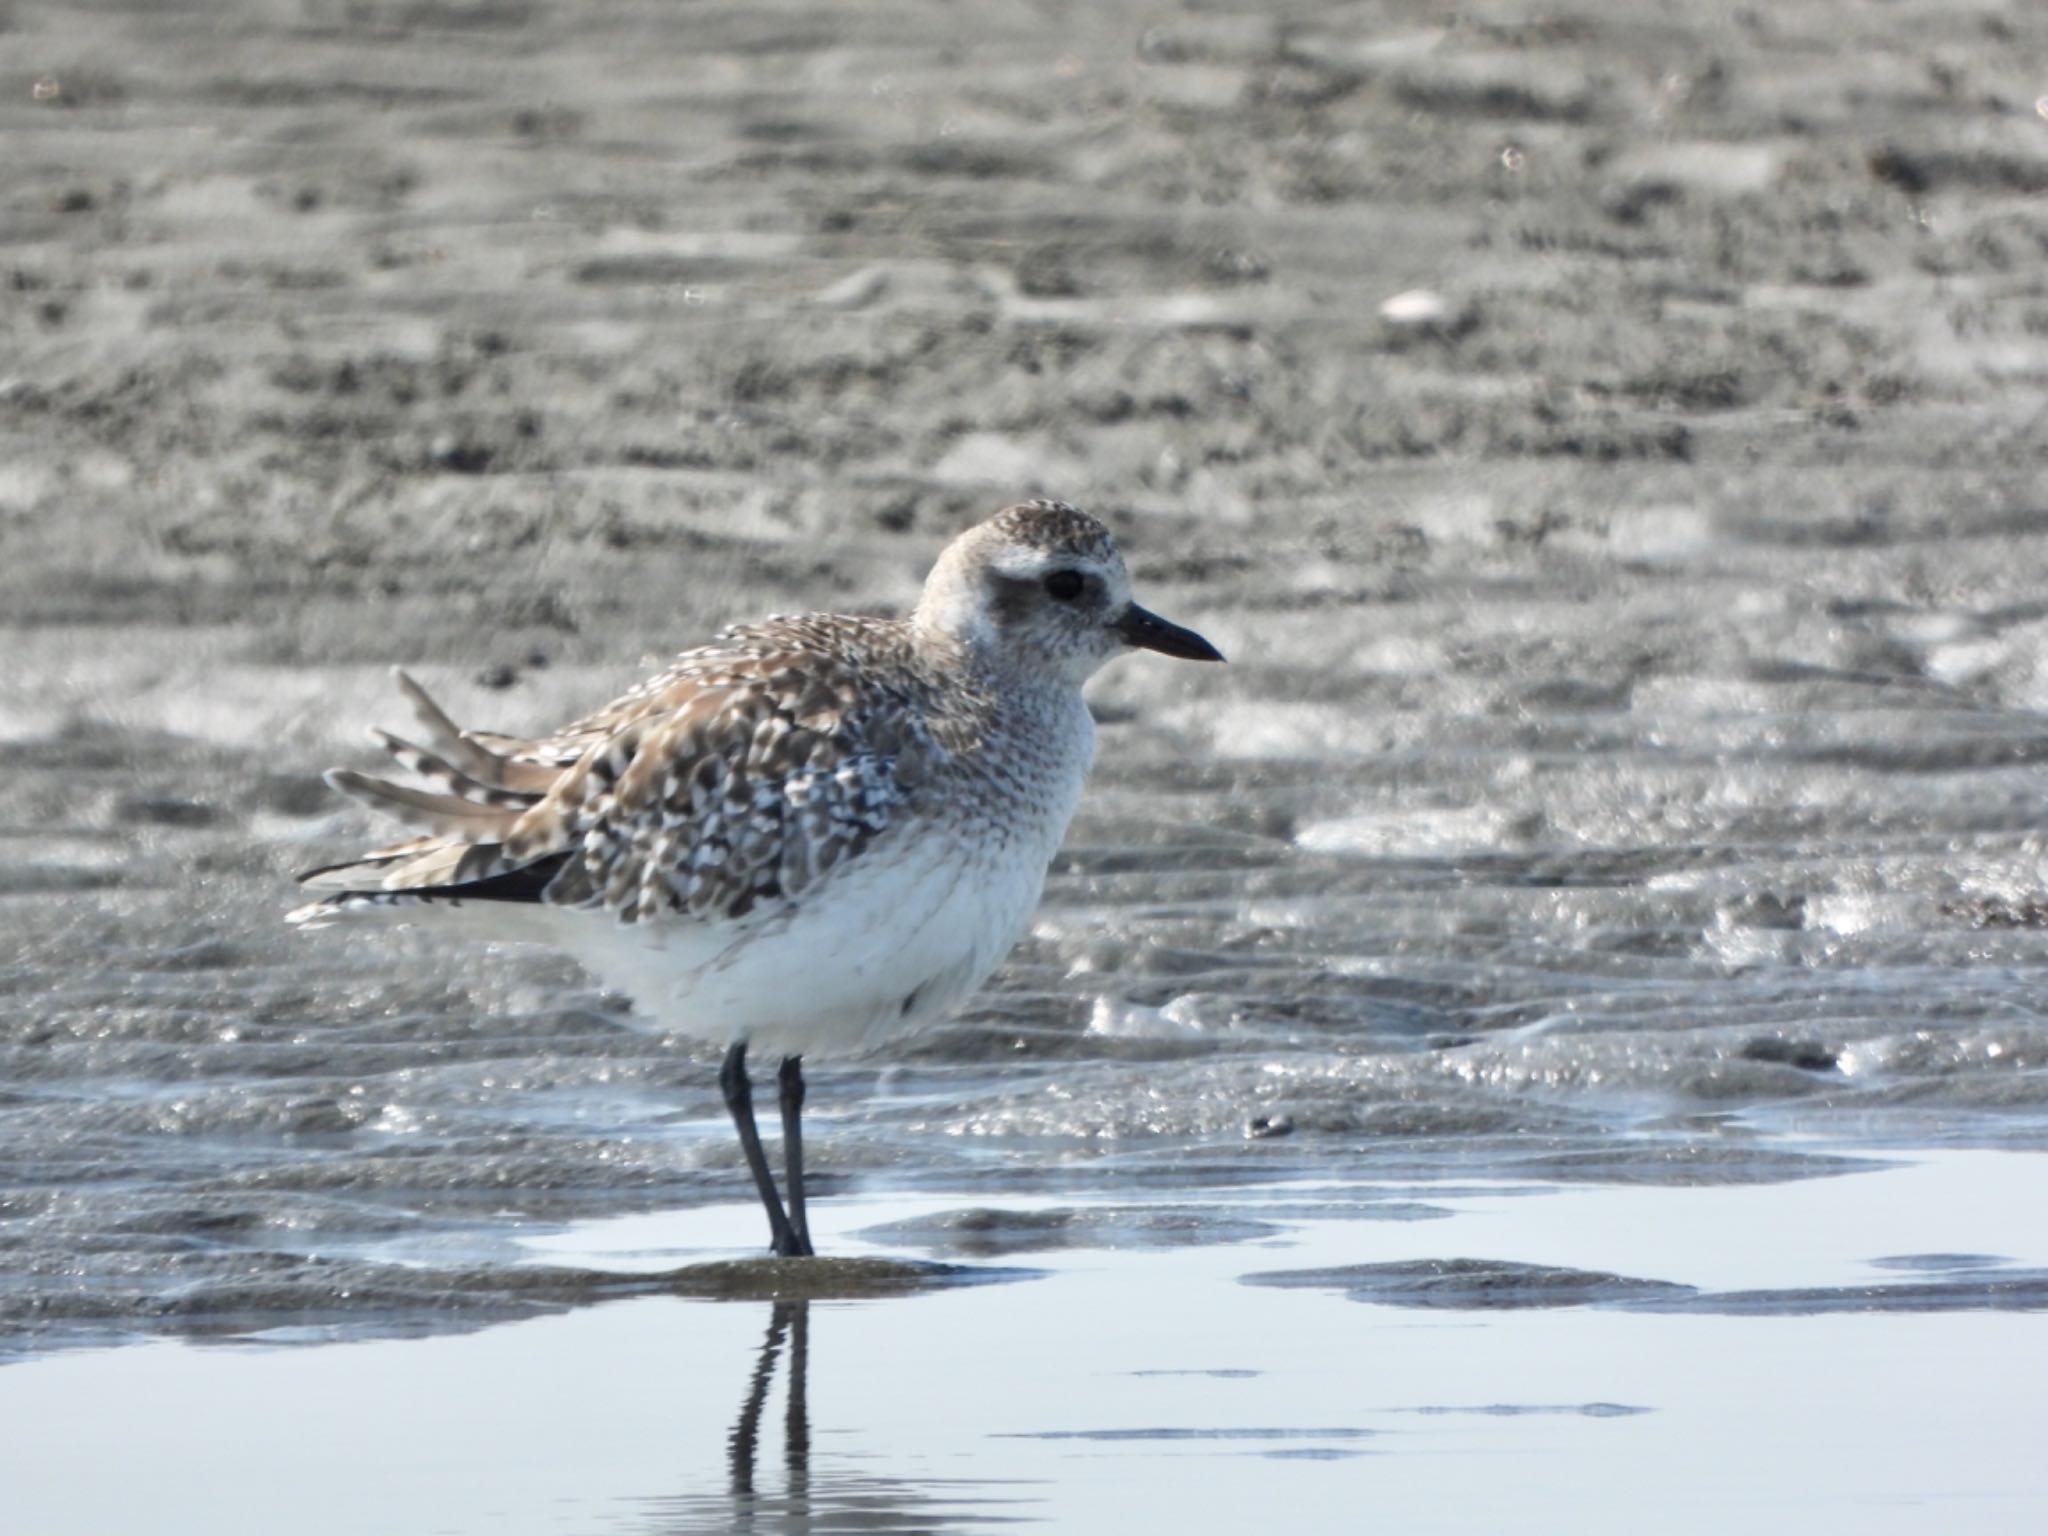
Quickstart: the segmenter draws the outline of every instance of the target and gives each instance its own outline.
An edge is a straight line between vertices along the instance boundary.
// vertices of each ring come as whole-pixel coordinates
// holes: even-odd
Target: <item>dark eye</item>
[[[1044,579],[1044,587],[1049,596],[1059,601],[1072,601],[1082,593],[1086,582],[1079,572],[1069,570],[1059,570],[1048,574]]]

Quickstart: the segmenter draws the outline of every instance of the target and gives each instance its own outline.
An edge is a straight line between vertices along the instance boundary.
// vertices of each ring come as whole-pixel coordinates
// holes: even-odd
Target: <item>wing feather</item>
[[[631,713],[632,722],[591,747],[551,793],[506,835],[507,852],[516,859],[566,851],[572,855],[548,892],[549,901],[576,907],[603,907],[628,924],[671,914],[703,920],[740,918],[761,904],[790,899],[869,846],[899,817],[929,769],[935,748],[914,712],[861,696],[858,677],[848,668],[820,683],[819,657],[782,655],[746,658],[667,693],[664,710]],[[837,693],[829,709],[818,691],[822,685]]]
[[[327,774],[331,786],[427,834],[301,877],[312,888],[340,893],[293,915],[298,920],[449,898],[528,900],[609,911],[619,922],[732,920],[794,897],[865,851],[907,813],[942,752],[897,674],[868,654],[862,666],[822,645],[814,622],[799,619],[730,632],[719,644],[693,651],[612,704],[542,741],[460,729],[408,674],[395,674],[428,744],[376,733],[398,764],[433,787],[419,788],[344,769]],[[901,639],[884,621],[857,621],[874,628],[865,638]]]
[[[476,841],[509,830],[520,813],[456,795],[421,790],[348,769],[332,769],[323,776],[330,787],[388,815],[401,823],[433,833]]]

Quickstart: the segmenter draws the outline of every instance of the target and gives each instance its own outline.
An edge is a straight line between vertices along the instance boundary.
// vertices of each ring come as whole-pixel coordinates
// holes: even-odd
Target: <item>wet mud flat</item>
[[[157,1450],[221,1530],[219,1462],[183,1434],[236,1425],[278,1488],[351,1488],[334,1528],[371,1529],[392,1509],[483,1530],[566,1509],[594,1530],[730,1530],[737,1511],[925,1530],[1020,1519],[1129,1530],[1134,1488],[1270,1520],[1273,1483],[1468,1530],[1564,1508],[1619,1531],[1808,1506],[1898,1530],[1930,1499],[1971,1529],[2036,1529],[2040,1275],[2031,1166],[2048,1141],[2042,866],[2048,159],[2039,7],[1805,1],[1742,14],[1410,6],[989,9],[301,2],[240,7],[14,3],[0,19],[0,1356],[0,1407],[45,1530],[117,1528],[125,1512],[64,1425]],[[386,669],[412,667],[466,722],[528,730],[566,719],[720,623],[812,607],[900,611],[946,535],[1009,499],[1043,492],[1106,515],[1152,604],[1210,633],[1234,662],[1199,678],[1128,661],[1100,680],[1101,765],[1034,930],[976,1009],[902,1054],[812,1071],[818,1208],[849,1257],[906,1278],[907,1296],[797,1298],[763,1275],[710,1063],[616,1027],[620,1004],[547,957],[282,930],[290,877],[361,833],[315,776],[399,716]],[[487,1440],[481,1495],[409,1466],[458,1430]],[[1435,1511],[1421,1488],[1458,1464],[1512,1468]],[[706,1264],[749,1299],[700,1300]]]

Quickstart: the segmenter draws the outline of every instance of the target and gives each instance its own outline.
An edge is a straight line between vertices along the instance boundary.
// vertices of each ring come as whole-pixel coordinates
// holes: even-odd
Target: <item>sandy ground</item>
[[[1714,678],[1735,708],[1809,710],[1773,686],[1822,670],[1919,678],[1993,707],[2048,705],[2040,583],[2048,336],[2048,13],[2033,5],[1817,0],[1747,10],[1626,4],[1091,7],[545,5],[527,0],[11,5],[0,11],[0,648],[0,823],[14,834],[0,889],[55,897],[207,887],[228,921],[252,925],[289,869],[336,850],[313,769],[362,750],[361,724],[393,714],[384,664],[415,666],[477,723],[544,728],[720,623],[794,608],[903,606],[945,533],[1027,492],[1076,499],[1115,521],[1153,606],[1211,632],[1238,661],[1226,678],[1119,669],[1098,697],[1163,752],[1280,761],[1310,745],[1415,750],[1471,716],[1654,707],[1662,679]],[[2025,726],[1990,759],[2036,761],[2048,745]],[[1268,707],[1203,714],[1170,706],[1222,697]],[[1285,837],[1295,810],[1242,818]]]
[[[855,1227],[905,1145],[978,1208],[1096,1157],[1164,1190],[1404,1155],[1416,1179],[1559,1147],[1672,1199],[1469,1240],[1473,1252],[1717,1286],[1869,1285],[1875,1261],[2037,1264],[2038,1178],[1945,1188],[1907,1231],[1880,1200],[1823,1272],[1718,1276],[1599,1244],[1698,1231],[1711,1257],[1779,1256],[1746,1215],[1689,1227],[1693,1187],[1795,1178],[1739,1113],[1775,1103],[1791,1136],[1951,1135],[2042,1144],[2040,765],[2048,762],[2048,9],[2033,0],[1276,4],[672,4],[662,0],[0,0],[0,1309],[11,1337],[70,1315],[89,1338],[340,1319],[381,1305],[359,1282],[581,1212],[684,1211],[645,1246],[741,1251],[755,1236],[708,1076],[589,1017],[574,976],[292,941],[288,876],[361,833],[314,777],[398,714],[385,668],[404,662],[478,724],[544,728],[723,622],[805,607],[901,609],[948,532],[1029,493],[1079,500],[1115,523],[1148,603],[1221,643],[1229,669],[1113,668],[1097,693],[1106,757],[1042,927],[1003,978],[989,1029],[901,1068],[942,1092],[951,1050],[991,1079],[960,1104],[850,1111],[817,1143],[830,1219]],[[1972,1317],[1770,1324],[1573,1311],[1421,1333],[1333,1293],[1240,1286],[1262,1228],[1167,1237],[1057,1211],[1059,1265],[1121,1285],[1106,1309],[1060,1280],[817,1311],[817,1468],[856,1504],[916,1495],[1002,1447],[1026,1497],[1098,1515],[1147,1490],[1270,1524],[1273,1462],[1220,1455],[1204,1432],[1244,1427],[1299,1489],[1468,1528],[1693,1529],[1819,1506],[1872,1529],[1909,1529],[1927,1501],[2038,1530],[2042,1496],[2027,1456],[2031,1292]],[[643,1510],[618,1528],[731,1529],[726,1457],[781,1343],[766,1307],[591,1307],[533,1330],[319,1351],[79,1350],[5,1373],[49,1530],[177,1526],[155,1489],[190,1487],[191,1529],[268,1529],[310,1489],[345,1489],[332,1528],[448,1506],[447,1528],[511,1529],[476,1510],[710,1488],[711,1512]],[[1459,1241],[1359,1221],[1317,1263],[1459,1256]],[[930,1327],[1005,1351],[960,1419]],[[1103,1428],[1192,1438],[1182,1478],[1070,1436]],[[1788,1254],[1854,1199],[1786,1183]],[[491,1449],[471,1490],[429,1466],[474,1426]],[[149,1442],[171,1478],[106,1479],[105,1445]],[[935,1378],[900,1419],[871,1383],[907,1362]],[[1044,1084],[1086,1056],[1100,1095],[1063,1112]],[[826,1082],[848,1107],[885,1068]]]
[[[358,830],[313,777],[396,712],[384,668],[413,665],[481,725],[545,727],[721,622],[804,607],[901,608],[946,533],[1022,494],[1060,494],[1115,522],[1149,604],[1213,635],[1230,669],[1114,668],[1096,697],[1111,736],[1073,897],[1116,901],[1131,854],[1188,830],[1259,840],[1261,896],[1295,876],[1361,902],[1430,857],[1410,905],[1353,921],[1396,937],[1398,975],[1450,958],[1486,971],[1531,892],[1641,883],[1614,912],[1546,906],[1550,953],[1613,969],[1702,953],[1709,964],[1840,963],[1897,889],[1910,950],[1967,991],[1985,955],[2039,961],[2035,766],[2048,759],[2048,525],[2039,483],[2048,441],[2048,10],[2025,3],[1488,6],[739,6],[366,0],[36,5],[0,8],[0,836],[9,1080],[46,1076],[66,1104],[126,1072],[158,1095],[136,1135],[255,1122],[231,1083],[201,1115],[177,1096],[201,1041],[226,1077],[265,1059],[244,1033],[395,1016],[375,974],[343,996],[277,925],[292,869],[340,851]],[[1819,826],[1830,839],[1897,835],[1836,880],[1825,922],[1807,870],[1735,876],[1676,917],[1641,848],[1686,872]],[[1470,1127],[1363,1097],[1343,1081],[1318,1113],[1332,1136]],[[1707,1085],[1732,1097],[1835,1061],[1833,1044],[1775,1040]],[[279,1136],[342,1134],[392,1113],[322,1091],[275,1100]],[[1527,998],[1463,979],[1442,1008],[1452,1026],[1534,1020],[1555,996],[1541,976]],[[1279,954],[1302,923],[1248,909],[1219,923],[1239,955]],[[1471,850],[1525,860],[1447,934]],[[1117,997],[1166,1003],[1180,962],[1167,932]],[[1160,834],[1143,794],[1172,771],[1207,797]],[[1220,1092],[1193,1131],[1234,1140],[1255,1099]],[[183,977],[175,1009],[134,997],[122,966]],[[1961,890],[1947,850],[1977,838],[2002,864]],[[1028,1134],[1042,1110],[1019,1096],[974,1127]],[[1358,992],[1307,946],[1298,987]],[[1775,754],[1791,775],[1734,793],[1729,773]],[[1042,961],[1055,981],[1098,961],[1079,938]],[[418,966],[403,1003],[435,1011],[442,972]],[[1227,861],[1201,872],[1206,900],[1245,878]],[[78,1172],[38,1168],[36,1210]],[[638,1176],[658,1185],[670,1149],[642,1147]],[[1158,1128],[1142,1102],[1109,1135]]]
[[[946,533],[1025,493],[1073,498],[1115,522],[1152,606],[1210,632],[1236,660],[1227,673],[1114,668],[1096,698],[1128,737],[1106,764],[1223,757],[1224,819],[1277,839],[1365,808],[1408,825],[1483,723],[1567,754],[1618,740],[1597,719],[1632,716],[1633,749],[1658,746],[1658,712],[1777,718],[1745,751],[1833,751],[1913,684],[1983,735],[1887,749],[1885,772],[2024,765],[2048,758],[2044,384],[2048,384],[2048,13],[2036,5],[1816,0],[1747,9],[1621,3],[1103,6],[541,4],[534,0],[16,4],[0,9],[0,763],[1,890],[27,895],[0,922],[38,934],[121,893],[264,936],[285,873],[345,848],[314,770],[364,753],[362,726],[398,713],[383,668],[412,665],[474,724],[541,729],[610,695],[648,658],[769,610],[903,607]],[[1557,815],[1558,786],[1501,816],[1473,804],[1464,789],[1444,837],[1629,843],[1641,818]],[[1698,805],[1696,782],[1670,794],[1673,827]],[[1992,918],[2032,920],[2016,894]]]
[[[0,611],[11,656],[0,726],[11,742],[105,721],[248,743],[250,709],[294,770],[341,728],[327,704],[357,663],[445,663],[515,691],[543,661],[613,668],[765,607],[902,604],[943,533],[1023,492],[1064,494],[1114,517],[1158,598],[1224,630],[1268,685],[1301,686],[1257,635],[1265,614],[1535,586],[1573,603],[1672,592],[1673,567],[1710,539],[1752,546],[1821,608],[1831,601],[1990,608],[2036,601],[2048,322],[2048,13],[2033,5],[1818,0],[1750,9],[1625,4],[1084,7],[569,5],[520,0],[12,5],[0,17],[0,262],[7,292],[0,380]],[[1657,646],[1724,644],[1725,613],[1691,612]],[[318,681],[278,704],[250,698],[252,668]],[[33,776],[9,775],[7,819],[47,819]],[[1439,297],[1420,322],[1383,319],[1383,301],[1418,287]],[[2032,671],[2002,680],[2027,704],[2048,698]]]

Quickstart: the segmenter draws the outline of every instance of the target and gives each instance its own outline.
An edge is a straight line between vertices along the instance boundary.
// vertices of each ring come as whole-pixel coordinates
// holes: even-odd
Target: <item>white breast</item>
[[[1042,859],[983,859],[940,838],[924,837],[895,850],[876,849],[811,899],[757,921],[735,925],[617,924],[601,918],[561,924],[554,940],[607,985],[630,994],[646,1026],[722,1045],[741,1038],[779,1054],[843,1053],[865,1049],[956,1007],[1000,962],[1036,907],[1045,869]]]
[[[971,817],[926,820],[885,837],[790,906],[736,923],[655,922],[621,925],[593,912],[563,912],[549,941],[570,953],[603,982],[632,996],[646,1026],[720,1045],[744,1038],[765,1054],[838,1054],[865,1050],[938,1019],[963,1003],[1006,956],[1037,907],[1046,871],[1076,806],[1094,744],[1084,707],[1037,788],[1031,815],[1002,825]]]

